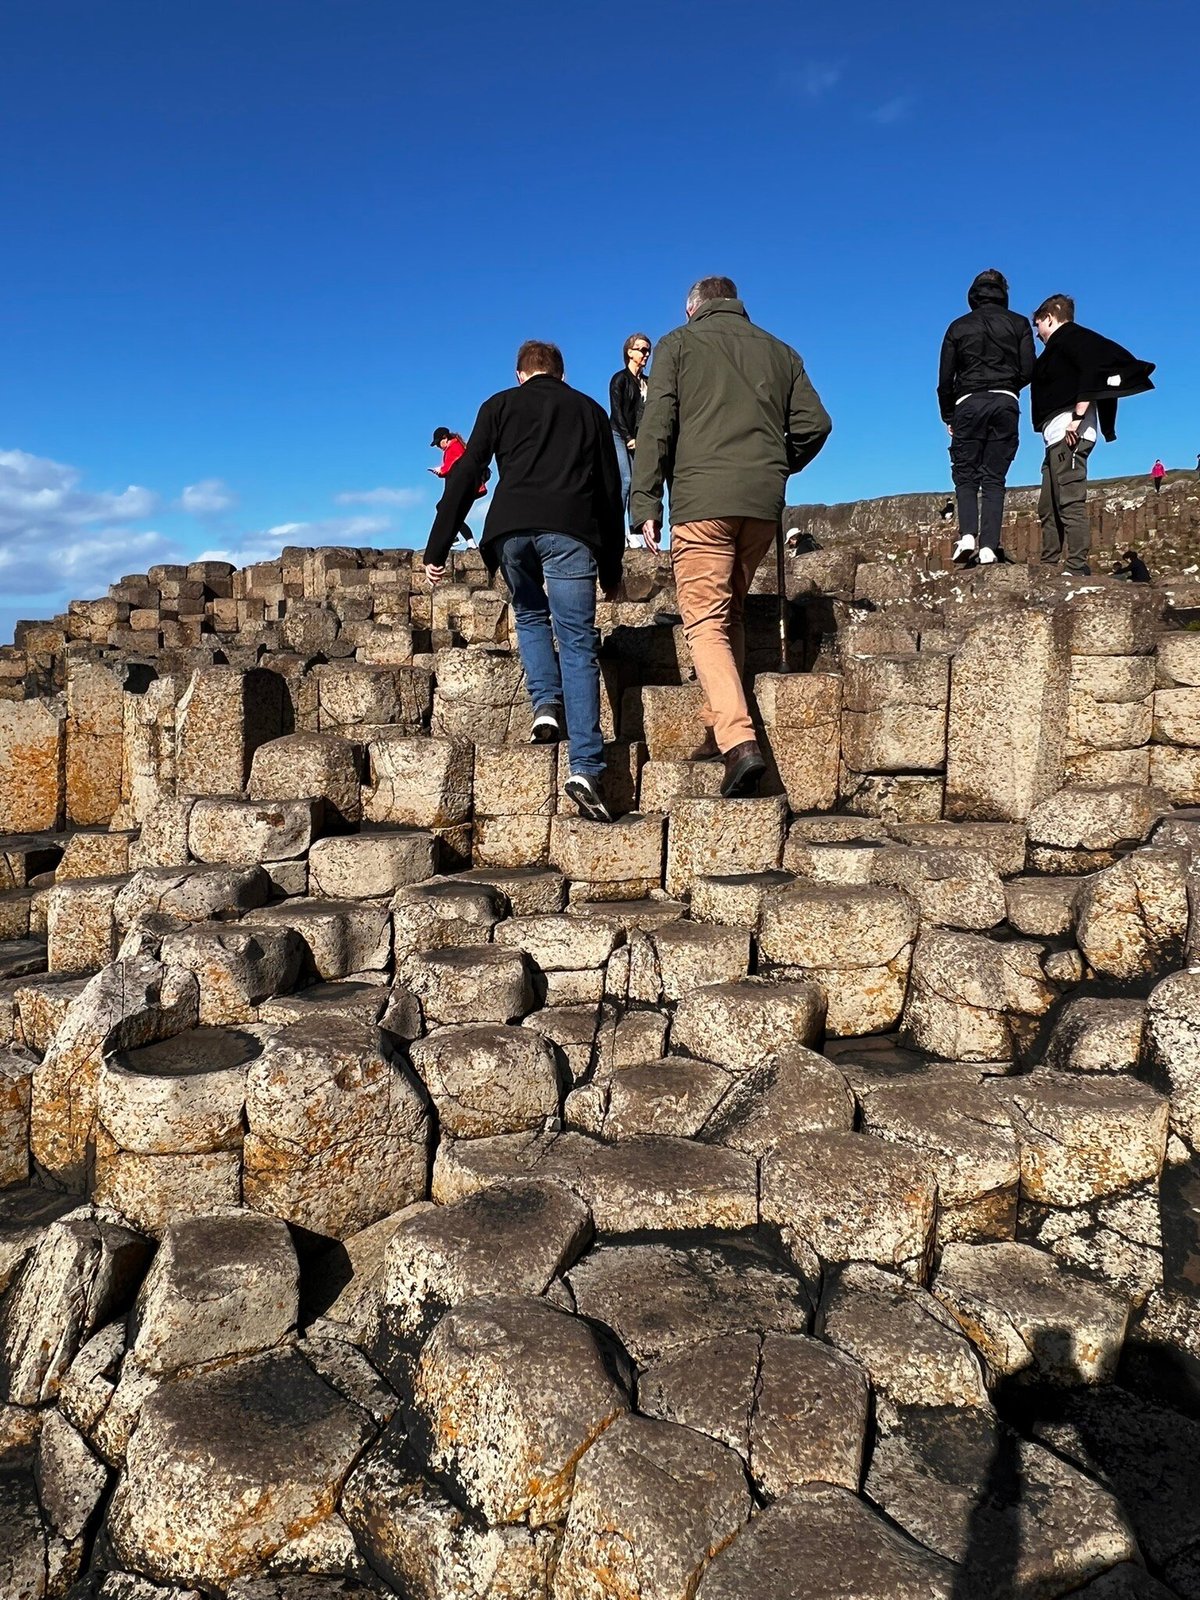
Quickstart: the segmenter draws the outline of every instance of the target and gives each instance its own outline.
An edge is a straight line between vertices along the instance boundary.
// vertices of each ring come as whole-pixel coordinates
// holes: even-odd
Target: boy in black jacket
[[[493,457],[500,474],[481,538],[481,553],[491,572],[501,569],[511,592],[521,658],[534,707],[532,742],[549,743],[567,733],[572,769],[564,790],[588,819],[612,821],[598,789],[604,768],[600,719],[598,636],[595,624],[597,579],[610,600],[620,583],[624,546],[623,509],[617,461],[608,417],[594,400],[564,384],[562,353],[552,344],[528,340],[517,354],[517,386],[492,396],[481,407],[463,454],[450,469],[423,557],[430,584],[441,582],[455,534]]]
[[[968,292],[969,312],[952,322],[944,335],[939,366],[938,397],[941,415],[951,434],[950,457],[957,502],[960,536],[952,553],[955,561],[977,559],[981,565],[997,561],[1006,477],[1019,443],[1019,392],[1028,385],[1034,366],[1033,338],[1024,317],[1008,310],[1008,284],[999,270],[990,269],[977,275]]]
[[[1038,509],[1043,534],[1042,561],[1055,565],[1066,551],[1064,570],[1072,575],[1089,575],[1090,529],[1086,503],[1087,460],[1100,431],[1108,441],[1114,440],[1117,398],[1152,390],[1150,376],[1155,364],[1140,361],[1123,347],[1074,322],[1075,303],[1071,296],[1059,294],[1048,297],[1032,316],[1033,327],[1044,348],[1035,365],[1030,393],[1033,424],[1042,434],[1046,447]]]

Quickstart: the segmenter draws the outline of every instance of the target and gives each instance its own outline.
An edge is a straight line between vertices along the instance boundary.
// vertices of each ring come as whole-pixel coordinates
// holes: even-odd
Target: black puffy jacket
[[[944,337],[939,365],[938,402],[943,421],[951,425],[956,402],[968,395],[1001,389],[1016,395],[1029,384],[1034,367],[1035,353],[1031,326],[1026,319],[1008,310],[1007,292],[981,274],[973,283],[967,297],[971,310],[951,323]]]

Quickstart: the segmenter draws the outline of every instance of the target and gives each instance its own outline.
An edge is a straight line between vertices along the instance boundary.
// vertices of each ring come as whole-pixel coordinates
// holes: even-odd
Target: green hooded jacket
[[[702,303],[688,323],[664,336],[657,347],[635,453],[630,512],[631,525],[663,521],[663,485],[669,484],[672,523],[740,517],[777,521],[782,516],[787,478],[817,456],[832,428],[831,421],[794,350],[752,323],[739,299],[725,298]]]

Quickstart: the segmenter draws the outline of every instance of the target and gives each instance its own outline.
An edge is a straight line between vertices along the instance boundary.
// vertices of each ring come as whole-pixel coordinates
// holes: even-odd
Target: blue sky
[[[1194,463],[1200,444],[1196,294],[1200,20],[1193,0],[1066,0],[1061,4],[816,4],[647,0],[641,8],[528,3],[417,6],[390,0],[4,0],[0,100],[0,639],[16,617],[45,615],[150,562],[222,551],[239,560],[272,555],[284,543],[422,544],[437,494],[428,439],[435,423],[467,430],[481,399],[509,382],[517,344],[532,335],[561,343],[569,380],[603,399],[626,333],[674,327],[688,283],[708,271],[735,276],[752,316],[798,348],[836,423],[832,441],[789,498],[828,501],[949,485],[934,388],[940,338],[981,266],[1002,267],[1024,312],[1051,290],[1075,292],[1080,318],[1159,363],[1157,393],[1123,406],[1119,441],[1094,457],[1094,476]],[[1041,455],[1028,431],[1011,481],[1033,481]]]

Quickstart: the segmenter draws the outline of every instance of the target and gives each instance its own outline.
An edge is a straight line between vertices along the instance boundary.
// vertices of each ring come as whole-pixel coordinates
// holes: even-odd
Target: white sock
[[[997,560],[996,552],[988,547],[984,547],[979,550],[978,558],[979,564],[994,564]]]

